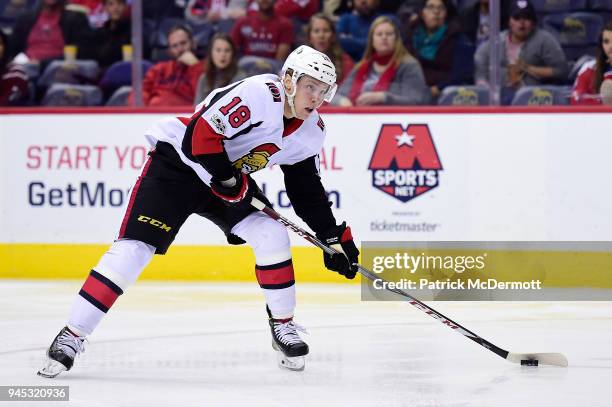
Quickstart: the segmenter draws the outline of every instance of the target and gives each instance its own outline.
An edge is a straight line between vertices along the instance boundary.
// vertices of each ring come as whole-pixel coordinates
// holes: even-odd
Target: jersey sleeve
[[[315,233],[322,233],[337,225],[336,221],[331,209],[331,203],[328,199],[319,174],[318,156],[313,156],[291,165],[280,165],[284,175],[285,186],[287,194],[296,213]]]
[[[232,166],[224,147],[224,140],[235,138],[247,133],[254,128],[263,125],[263,118],[266,114],[266,108],[261,94],[262,90],[258,83],[250,83],[246,81],[241,81],[211,93],[198,108],[196,112],[189,120],[183,141],[182,149],[186,156],[200,163],[215,178],[223,180],[231,178],[233,174]]]

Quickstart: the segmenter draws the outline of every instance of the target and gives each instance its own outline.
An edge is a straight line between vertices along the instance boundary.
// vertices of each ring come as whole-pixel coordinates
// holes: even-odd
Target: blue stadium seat
[[[47,87],[54,83],[81,84],[89,84],[97,82],[100,72],[99,64],[94,60],[79,60],[73,61],[55,60],[48,65],[38,80],[38,86]]]
[[[14,23],[18,16],[25,12],[30,10],[34,7],[37,0],[0,0],[0,21],[4,23],[5,22],[12,25]]]
[[[512,105],[523,106],[536,106],[559,105],[568,105],[571,91],[571,87],[563,86],[522,86],[516,93],[512,101]]]
[[[438,105],[451,106],[468,106],[489,105],[489,88],[482,86],[450,86],[445,88],[444,88],[438,100]]]
[[[565,12],[578,11],[587,9],[587,0],[531,0],[532,3],[537,13],[552,13]]]
[[[109,67],[104,74],[100,82],[100,86],[103,88],[111,91],[125,85],[131,85],[132,76],[132,62],[118,61]],[[150,61],[142,60],[142,73],[143,77],[153,64]]]
[[[214,27],[214,31],[223,33],[230,34],[231,31],[233,27],[235,21],[231,19],[224,19],[217,22]]]
[[[557,38],[561,45],[566,55],[567,59],[574,60],[585,54],[594,55],[596,51],[598,38],[604,23],[603,17],[599,13],[576,12],[577,13],[554,14],[546,16],[543,20],[543,27]]]
[[[42,101],[42,106],[97,106],[101,104],[102,100],[102,92],[97,86],[89,85],[79,85],[54,83],[47,91]]]
[[[207,51],[210,40],[214,34],[215,30],[213,24],[201,24],[193,27],[193,33],[194,39],[198,53],[205,54]]]
[[[239,59],[238,64],[239,68],[243,69],[246,73],[248,77],[249,76],[267,73],[277,73],[281,68],[281,66],[277,60],[267,58],[252,56],[244,56]]]
[[[132,90],[131,86],[122,86],[115,91],[106,103],[106,106],[127,106],[129,96]]]
[[[612,12],[612,0],[589,0],[589,9],[594,10],[599,10]]]
[[[568,13],[548,15],[543,19],[543,26],[557,38],[562,46],[577,46],[597,44],[599,34],[604,24],[603,18],[598,13],[577,12],[575,13]]]

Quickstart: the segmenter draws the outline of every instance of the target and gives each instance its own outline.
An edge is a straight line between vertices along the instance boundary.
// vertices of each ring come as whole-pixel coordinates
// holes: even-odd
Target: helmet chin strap
[[[284,85],[285,91],[287,97],[287,101],[290,107],[292,116],[297,118],[297,113],[295,109],[295,103],[294,105],[296,90],[297,92],[297,78],[298,80],[296,73],[293,73],[291,77],[292,85],[292,91],[293,92],[289,93]]]

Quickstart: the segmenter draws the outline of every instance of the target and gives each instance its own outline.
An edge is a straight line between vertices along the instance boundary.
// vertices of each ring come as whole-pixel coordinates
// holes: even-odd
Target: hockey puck
[[[538,360],[536,359],[529,359],[527,360],[521,360],[521,365],[524,366],[538,366]]]

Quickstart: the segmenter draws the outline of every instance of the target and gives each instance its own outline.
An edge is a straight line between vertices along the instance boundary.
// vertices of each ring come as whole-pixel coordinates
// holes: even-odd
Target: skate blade
[[[44,367],[37,372],[37,375],[47,378],[53,378],[57,376],[62,372],[67,370],[64,365],[52,359],[48,359]]]
[[[286,356],[277,345],[273,340],[272,342],[272,348],[276,351],[277,355],[277,361],[280,368],[286,369],[294,371],[303,371],[305,368],[305,356],[290,357]]]
[[[283,354],[280,350],[277,354],[277,360],[279,367],[285,369],[293,371],[303,371],[305,368],[305,356],[292,357],[288,357]]]

